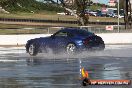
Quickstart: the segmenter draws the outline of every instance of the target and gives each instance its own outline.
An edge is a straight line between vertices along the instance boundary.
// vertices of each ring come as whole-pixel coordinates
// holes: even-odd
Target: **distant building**
[[[108,3],[109,6],[113,6],[114,8],[115,4],[116,6],[117,0],[110,0]]]

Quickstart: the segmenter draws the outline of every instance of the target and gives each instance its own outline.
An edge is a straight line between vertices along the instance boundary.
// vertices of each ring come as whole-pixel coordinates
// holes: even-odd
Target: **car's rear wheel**
[[[29,45],[28,52],[31,56],[36,56],[38,53],[38,48],[36,44],[34,43],[33,43]]]
[[[76,52],[76,45],[73,43],[69,43],[68,45],[67,43],[66,49],[66,53],[70,55],[74,55]]]

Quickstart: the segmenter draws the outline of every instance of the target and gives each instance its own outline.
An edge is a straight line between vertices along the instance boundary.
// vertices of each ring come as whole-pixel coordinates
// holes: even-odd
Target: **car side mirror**
[[[51,35],[52,40],[54,38],[56,37],[53,35]]]

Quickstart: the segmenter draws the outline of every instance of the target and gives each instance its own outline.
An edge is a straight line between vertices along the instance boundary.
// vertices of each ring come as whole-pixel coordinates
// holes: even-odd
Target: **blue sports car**
[[[73,54],[78,53],[83,51],[96,50],[104,50],[105,46],[104,42],[101,37],[98,36],[93,33],[87,31],[83,29],[75,28],[65,28],[63,29],[62,29],[52,35],[48,37],[43,37],[32,39],[27,41],[26,45],[26,49],[27,53],[28,53],[32,56],[34,56],[38,54],[39,53],[45,52],[45,53],[49,51],[49,49],[53,51],[53,53],[57,53],[62,52],[69,54]]]

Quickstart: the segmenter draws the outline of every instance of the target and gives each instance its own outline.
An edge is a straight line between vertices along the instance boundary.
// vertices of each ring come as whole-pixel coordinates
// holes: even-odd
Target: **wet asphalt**
[[[92,79],[126,79],[131,80],[132,78],[132,53],[131,55],[132,49],[132,45],[106,45],[106,49],[104,51],[84,52],[75,56],[68,56],[64,54],[53,55],[51,51],[47,54],[43,53],[33,57],[27,54],[24,47],[0,47],[0,88],[84,88],[81,84],[82,80],[80,80],[81,75],[80,74],[80,70],[83,66],[89,73],[89,78]],[[131,88],[132,86],[132,85],[90,85],[85,88]]]

